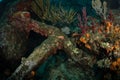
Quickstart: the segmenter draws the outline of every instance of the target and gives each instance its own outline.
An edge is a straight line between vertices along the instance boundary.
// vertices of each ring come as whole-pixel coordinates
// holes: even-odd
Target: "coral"
[[[93,32],[90,30],[88,30],[86,34],[83,34],[85,35],[80,38],[80,42],[82,37],[83,38],[85,39],[84,42],[86,40],[88,43],[95,42],[95,40],[99,42],[100,46],[107,49],[107,47],[110,47],[107,45],[111,45],[110,46],[115,48],[115,49],[119,47],[117,47],[119,44],[117,46],[115,45],[117,41],[118,44],[119,40],[119,34],[120,30],[119,26],[115,26],[110,24],[110,22],[108,22],[107,21],[106,26],[102,27],[102,26],[97,28],[96,26],[96,29],[98,32],[97,31],[95,35],[94,32]],[[87,38],[88,33],[90,36],[91,37],[88,36]],[[105,46],[106,44],[106,48]]]
[[[88,18],[87,17],[86,9],[87,8],[83,7],[82,12],[82,16],[78,15],[78,19],[79,21],[78,25],[81,30],[81,34],[85,34],[88,28],[87,23]]]
[[[109,19],[108,17],[101,22],[96,22],[97,20],[93,18],[89,17],[86,19],[88,19],[87,21],[87,26],[86,24],[87,29],[84,29],[84,27],[80,27],[84,30],[85,33],[84,34],[82,33],[76,36],[78,36],[78,37],[76,41],[75,41],[78,45],[79,48],[82,49],[90,55],[94,55],[95,65],[97,65],[98,70],[108,71],[106,75],[106,72],[104,75],[104,79],[107,80],[113,80],[112,78],[113,77],[116,76],[116,78],[114,80],[119,80],[120,78],[119,74],[120,66],[119,60],[120,56],[120,25],[118,25],[114,24],[113,14],[109,14]],[[83,21],[79,19],[81,25],[79,26],[84,26],[81,21]],[[111,77],[107,77],[107,74],[110,74],[111,76]],[[112,76],[112,72],[115,72],[113,73],[117,74]],[[90,24],[88,24],[89,21]],[[100,75],[99,73],[98,75]],[[79,36],[80,35],[82,36]]]
[[[120,57],[120,44],[119,44],[120,42],[119,37],[120,31],[120,27],[119,25],[115,25],[113,22],[114,18],[113,19],[113,14],[111,13],[110,12],[107,16],[106,10],[108,9],[104,7],[106,7],[106,2],[101,3],[100,0],[92,0],[92,5],[94,9],[98,10],[99,13],[97,14],[104,16],[100,18],[103,18],[103,21],[99,23],[100,22],[96,22],[97,20],[91,17],[87,17],[87,16],[84,9],[83,9],[82,13],[83,11],[83,17],[82,17],[79,15],[78,14],[79,25],[78,25],[82,31],[81,32],[81,36],[77,36],[80,38],[76,40],[78,41],[76,41],[80,48],[84,49],[85,47],[85,51],[94,55],[96,55],[96,57],[98,61],[96,61],[98,65],[103,67],[103,66],[110,69],[110,64],[114,61],[114,57],[116,59]],[[100,64],[103,63],[105,64]]]
[[[50,6],[50,0],[45,0],[47,1],[41,0],[34,0],[33,2],[32,0],[31,6],[32,10],[39,16],[39,18],[44,20],[45,18],[46,20],[47,15],[48,17]]]
[[[65,25],[69,25],[74,22],[76,18],[75,19],[76,12],[72,9],[66,10],[68,9],[64,9],[64,6],[63,8],[60,4],[60,6],[56,6],[50,3],[50,0],[47,0],[46,2],[43,0],[34,0],[31,5],[32,10],[41,20],[46,22],[47,21],[53,24],[54,25],[61,26]]]
[[[112,70],[118,72],[120,69],[120,58],[117,58],[116,60],[111,63],[110,68]]]
[[[105,1],[103,1],[103,3],[99,0],[92,0],[92,6],[95,10],[97,14],[98,14],[104,19],[106,19],[107,15],[106,17],[107,13],[107,2]]]
[[[114,58],[116,59],[120,57],[120,43],[119,45],[120,41],[119,38],[120,34],[119,36],[120,32],[120,26],[116,25],[112,25],[114,24],[108,21],[105,21],[105,24],[103,25],[99,25],[99,24],[95,27],[95,31],[93,31],[90,27],[86,32],[86,33],[81,36],[77,42],[80,46],[80,47],[84,47],[83,46],[92,52],[92,54],[97,54],[99,58],[99,55],[103,55],[101,57],[101,59],[104,59],[104,57],[109,58],[107,59],[111,61],[107,61],[110,63],[108,64],[112,64],[111,63],[114,59]],[[105,67],[110,68],[110,65]],[[106,60],[101,60],[104,61]],[[114,66],[114,63],[113,64]]]

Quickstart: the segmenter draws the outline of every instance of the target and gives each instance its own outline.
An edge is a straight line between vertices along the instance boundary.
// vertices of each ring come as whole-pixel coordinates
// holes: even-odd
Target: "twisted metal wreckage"
[[[8,79],[9,80],[20,80],[24,78],[27,74],[38,66],[42,63],[50,56],[54,54],[56,54],[56,50],[61,49],[65,51],[71,58],[73,60],[79,63],[83,62],[82,63],[82,65],[85,64],[85,65],[89,65],[90,60],[88,60],[92,57],[91,56],[87,56],[87,59],[85,53],[80,49],[76,48],[76,47],[68,37],[62,32],[57,28],[53,26],[47,25],[43,23],[41,23],[37,21],[30,18],[30,13],[28,12],[19,12],[15,13],[12,17],[12,21],[11,19],[9,26],[14,26],[18,28],[18,29],[22,27],[22,29],[24,32],[25,30],[28,35],[31,29],[32,30],[37,33],[42,34],[40,35],[45,36],[48,38],[43,42],[42,43],[42,44],[35,48],[31,54],[26,58],[22,61],[21,62],[21,63],[17,69],[15,71]],[[87,63],[83,63],[84,60]],[[17,25],[20,24],[20,27]],[[76,59],[81,59],[79,60]]]
[[[1,17],[0,21],[2,21],[4,22],[0,24],[1,28],[0,32],[2,29],[3,28],[13,28],[17,31],[16,32],[18,31],[18,33],[21,32],[25,33],[25,36],[29,37],[27,36],[29,35],[31,30],[43,36],[47,37],[47,39],[42,42],[39,46],[37,46],[29,56],[23,60],[21,59],[21,63],[18,67],[7,80],[20,80],[24,79],[24,77],[39,66],[50,56],[57,53],[56,51],[60,49],[60,50],[64,50],[72,60],[83,65],[87,65],[91,66],[92,65],[88,63],[91,62],[91,56],[85,54],[85,52],[83,52],[83,50],[76,48],[76,47],[73,43],[61,30],[54,26],[49,25],[39,22],[35,20],[31,19],[30,13],[25,11],[21,11],[14,13],[10,16],[8,21],[8,19],[5,18],[9,18],[5,16],[10,12],[9,8],[3,15],[3,17]],[[11,54],[5,52],[3,52],[7,54],[2,54],[1,52],[1,55],[5,55],[12,58],[17,57],[20,55],[16,53],[21,53],[19,49],[22,49],[22,48],[17,49],[18,51],[17,52],[11,51],[15,49],[13,49],[9,48],[11,52],[15,52]],[[17,3],[21,0],[17,0],[17,2],[15,3]],[[19,44],[25,44],[21,42],[20,42]],[[9,43],[11,41],[8,41],[8,45]],[[10,35],[9,32],[8,34]],[[12,38],[11,36],[10,38]],[[13,43],[15,43],[14,41]],[[12,44],[11,42],[10,44]],[[19,47],[18,45],[17,47]],[[20,50],[22,51],[24,50]]]

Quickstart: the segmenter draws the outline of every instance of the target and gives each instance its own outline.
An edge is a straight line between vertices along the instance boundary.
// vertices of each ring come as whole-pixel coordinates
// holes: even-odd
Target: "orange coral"
[[[110,68],[112,70],[120,70],[120,58],[117,59],[117,60],[111,63]]]
[[[120,58],[118,58],[117,60],[117,64],[118,62],[120,65]]]
[[[112,62],[112,64],[110,65],[110,69],[113,70],[117,70],[116,67],[117,65],[118,67],[118,65],[117,61],[116,61]]]
[[[90,38],[90,34],[88,33],[87,33],[84,35],[88,38]]]
[[[91,50],[91,46],[89,44],[85,44],[85,47]]]
[[[35,71],[31,71],[31,76],[35,76],[36,72],[35,74]]]
[[[98,32],[101,33],[102,33],[102,32],[101,28],[98,28]]]
[[[112,52],[114,48],[113,46],[111,47],[106,49],[107,51],[107,53]]]
[[[81,37],[80,40],[82,43],[87,43],[87,42],[84,37]]]
[[[112,23],[109,21],[107,21],[105,22],[106,26],[106,32],[110,32],[111,26],[112,28]]]
[[[118,32],[120,29],[119,27],[116,27],[114,28],[115,32]]]
[[[58,36],[56,37],[62,40],[66,39],[63,37],[65,36]]]
[[[106,25],[107,27],[111,27],[112,25],[112,23],[108,21],[106,21]]]

